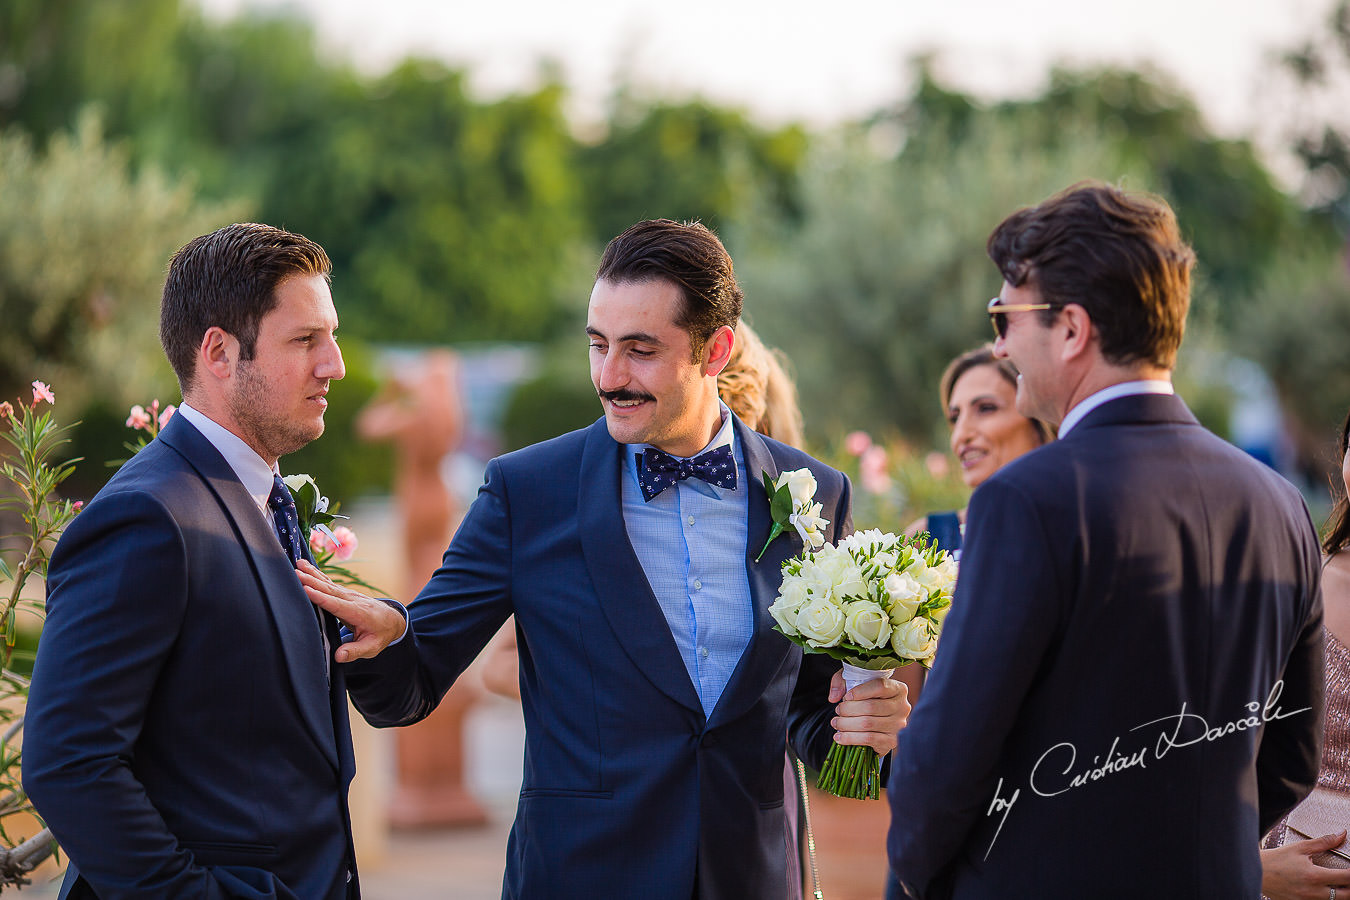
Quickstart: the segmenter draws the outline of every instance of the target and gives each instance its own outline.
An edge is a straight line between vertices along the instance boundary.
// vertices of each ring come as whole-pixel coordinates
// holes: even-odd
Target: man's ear
[[[718,328],[706,342],[704,348],[704,375],[715,377],[724,369],[730,360],[735,340],[733,328],[725,325]]]
[[[1061,347],[1061,359],[1066,362],[1080,358],[1091,348],[1094,340],[1094,328],[1086,310],[1081,305],[1069,303],[1061,309],[1057,324],[1062,328],[1063,340]]]
[[[221,380],[227,380],[232,377],[239,358],[240,345],[237,339],[218,326],[211,326],[204,334],[199,348],[198,365],[206,376]]]

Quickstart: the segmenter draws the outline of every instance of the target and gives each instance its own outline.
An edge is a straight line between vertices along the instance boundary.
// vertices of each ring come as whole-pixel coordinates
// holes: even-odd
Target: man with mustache
[[[638,223],[611,242],[602,259],[588,308],[591,372],[605,415],[592,426],[497,459],[437,573],[410,608],[410,634],[377,658],[352,665],[347,672],[357,708],[375,725],[402,725],[424,718],[510,614],[515,614],[526,737],[523,787],[508,849],[504,898],[782,898],[788,895],[783,758],[784,738],[810,763],[819,767],[833,741],[891,751],[908,712],[904,686],[891,679],[868,682],[845,694],[837,663],[824,656],[808,656],[773,630],[767,609],[777,592],[782,561],[803,549],[796,533],[779,536],[756,562],[773,524],[761,474],[810,469],[832,541],[850,530],[850,489],[845,476],[798,451],[748,430],[718,399],[716,377],[730,357],[742,300],[729,257],[718,238],[701,225],[660,220]],[[315,603],[338,612],[354,594],[306,577]]]

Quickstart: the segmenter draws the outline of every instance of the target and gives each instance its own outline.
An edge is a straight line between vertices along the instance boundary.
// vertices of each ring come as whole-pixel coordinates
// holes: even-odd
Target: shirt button
[[[695,523],[695,517],[691,514],[687,519],[687,524],[692,527]]]
[[[701,590],[702,586],[701,580],[696,579],[693,583],[695,590]]]
[[[705,647],[700,647],[699,650],[700,654],[703,658],[707,658],[709,655],[709,650]]]

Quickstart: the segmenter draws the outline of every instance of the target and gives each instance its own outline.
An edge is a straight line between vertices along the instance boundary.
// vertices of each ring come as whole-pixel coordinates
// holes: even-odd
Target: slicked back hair
[[[616,283],[640,283],[661,279],[674,283],[681,291],[684,307],[675,324],[689,332],[694,358],[700,360],[706,341],[723,325],[734,328],[741,315],[743,294],[736,281],[731,258],[722,243],[712,231],[698,222],[678,223],[666,218],[638,222],[611,240],[602,257],[595,279]]]
[[[193,386],[197,354],[206,331],[215,325],[239,340],[241,360],[253,359],[260,320],[277,305],[276,288],[286,279],[297,276],[331,276],[331,262],[322,247],[307,238],[271,226],[241,222],[197,238],[178,250],[171,260],[161,302],[159,337],[184,393]]]

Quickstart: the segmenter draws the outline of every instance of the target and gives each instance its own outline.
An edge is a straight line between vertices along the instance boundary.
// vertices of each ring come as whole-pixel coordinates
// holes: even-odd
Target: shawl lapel
[[[322,646],[317,638],[313,608],[272,529],[268,527],[255,502],[218,451],[182,416],[175,416],[157,437],[185,458],[215,494],[251,562],[259,590],[276,626],[288,671],[303,721],[336,771],[339,767]]]
[[[702,706],[667,623],[629,539],[622,512],[621,478],[624,474],[624,447],[610,437],[603,418],[588,429],[581,462],[577,502],[579,539],[599,604],[618,640],[637,669],[658,689],[702,718]]]

